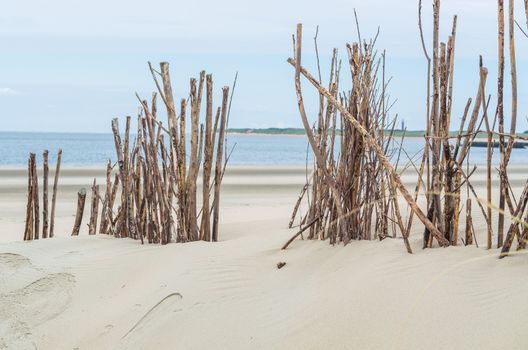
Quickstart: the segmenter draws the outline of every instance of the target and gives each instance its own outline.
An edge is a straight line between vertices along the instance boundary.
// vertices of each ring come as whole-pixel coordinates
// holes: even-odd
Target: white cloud
[[[19,95],[22,93],[19,91],[11,88],[5,87],[4,88],[0,88],[0,96],[14,96]]]

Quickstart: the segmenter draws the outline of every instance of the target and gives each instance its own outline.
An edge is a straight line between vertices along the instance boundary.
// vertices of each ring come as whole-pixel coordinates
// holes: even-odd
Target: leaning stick
[[[72,232],[72,236],[78,236],[79,234],[80,229],[82,221],[84,210],[86,195],[86,190],[83,188],[81,188],[78,193],[78,200],[77,207],[76,216],[73,229]]]
[[[523,192],[518,202],[517,207],[513,215],[512,222],[506,236],[504,243],[502,247],[500,258],[503,258],[508,255],[512,245],[514,237],[519,234],[519,223],[527,205],[528,201],[528,181],[527,181],[524,188]]]
[[[292,242],[306,230],[309,228],[320,219],[320,217],[316,217],[306,225],[293,236],[287,241],[281,249],[281,250],[285,250]]]
[[[48,176],[49,172],[48,155],[49,154],[48,150],[44,150],[43,155],[43,227],[42,238],[48,238],[48,230],[49,226],[48,217]]]
[[[50,238],[54,236],[54,228],[55,210],[57,191],[58,182],[60,170],[62,153],[62,149],[59,149],[58,151],[56,168],[54,176],[54,181],[52,199],[51,210],[50,225],[50,229],[49,236]]]
[[[375,152],[383,166],[392,177],[396,185],[415,214],[419,219],[433,234],[441,246],[448,246],[449,242],[419,208],[416,202],[403,184],[398,174],[374,138],[370,134],[352,115],[329,91],[320,84],[317,81],[306,69],[297,65],[295,60],[289,57],[288,61],[292,66],[296,67],[305,78],[326,97],[329,102],[337,108],[342,115],[346,117],[358,133],[364,137],[364,139]]]
[[[310,181],[311,179],[306,182],[306,183],[303,187],[300,193],[297,201],[294,207],[288,227],[288,228],[292,228],[296,217],[297,216],[297,212],[300,205],[309,186]]]

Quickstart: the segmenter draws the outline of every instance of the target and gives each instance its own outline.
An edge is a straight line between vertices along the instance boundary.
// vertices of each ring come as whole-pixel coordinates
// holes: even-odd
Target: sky
[[[147,66],[147,60],[156,65],[161,61],[169,61],[175,98],[187,97],[190,78],[205,70],[214,76],[215,104],[220,103],[221,86],[232,84],[235,73],[239,73],[230,119],[230,127],[301,127],[294,87],[294,71],[285,61],[292,53],[292,37],[297,23],[304,23],[303,61],[307,68],[315,73],[313,36],[319,25],[318,44],[323,68],[328,66],[332,48],[337,47],[344,59],[346,43],[358,41],[353,12],[357,10],[363,39],[374,36],[379,25],[378,51],[386,50],[388,76],[393,76],[388,92],[396,103],[392,110],[411,129],[424,129],[426,68],[417,25],[417,0],[329,0],[325,1],[273,0],[264,1],[234,0],[215,1],[123,0],[23,0],[3,1],[0,14],[0,131],[109,132],[111,118],[137,114],[136,92],[147,99],[155,88]],[[453,116],[452,127],[457,129],[467,98],[475,96],[478,85],[478,58],[481,54],[489,71],[487,92],[495,95],[497,78],[496,0],[442,0],[441,40],[447,41],[453,15],[458,15]],[[516,30],[519,95],[518,130],[528,130],[528,39]],[[428,47],[432,42],[432,0],[423,0],[424,29]],[[314,117],[318,107],[315,94],[308,92],[309,86],[305,82],[307,110]],[[517,0],[516,17],[521,25],[525,25],[523,1]],[[506,64],[506,95],[509,102],[509,68]],[[510,104],[506,103],[506,117],[510,112]]]

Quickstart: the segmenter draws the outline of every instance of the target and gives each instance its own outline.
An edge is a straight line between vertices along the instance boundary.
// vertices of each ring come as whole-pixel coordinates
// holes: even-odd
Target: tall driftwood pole
[[[48,220],[49,216],[48,209],[48,177],[49,173],[48,154],[49,154],[48,150],[44,150],[43,155],[43,229],[42,238],[48,238],[48,234],[49,224]]]
[[[59,149],[58,151],[56,167],[54,176],[54,180],[52,198],[51,212],[50,223],[50,231],[49,236],[50,238],[54,236],[55,211],[56,202],[57,194],[58,181],[59,177],[61,163],[62,153],[62,149]]]
[[[499,203],[499,212],[497,236],[497,247],[500,248],[503,243],[504,226],[505,190],[505,182],[506,162],[505,155],[506,149],[504,135],[504,104],[503,106],[504,96],[503,88],[504,86],[504,72],[505,68],[504,61],[504,33],[505,29],[504,10],[504,0],[498,0],[498,68],[497,103],[497,114],[499,126],[500,163],[499,171],[500,177],[499,194],[500,192]],[[488,241],[488,249],[491,249],[491,245]]]
[[[214,148],[214,144],[212,132],[213,96],[212,97],[213,84],[212,75],[208,74],[206,77],[206,114],[205,131],[204,154],[203,179],[202,195],[203,199],[202,212],[202,219],[200,227],[200,239],[203,240],[209,241],[211,237],[210,216],[210,203],[209,199],[210,195],[210,185],[212,161]]]
[[[227,116],[227,108],[229,93],[229,87],[225,86],[222,90],[223,91],[222,110],[221,115],[217,149],[215,172],[214,185],[213,219],[212,238],[214,242],[218,241],[220,198],[220,192],[222,177],[222,166],[224,142]]]
[[[196,183],[196,179],[198,175],[199,165],[198,157],[199,141],[198,137],[199,133],[199,116],[204,77],[206,73],[202,71],[200,74],[200,79],[197,92],[196,79],[191,79],[191,142],[187,188],[187,200],[188,214],[187,218],[189,225],[188,227],[190,239],[194,241],[198,239],[199,235],[197,222]]]
[[[83,216],[86,197],[86,190],[85,188],[81,188],[78,192],[78,198],[76,215],[74,224],[72,232],[72,236],[76,236],[80,234],[79,233],[82,221]]]
[[[36,162],[37,161],[33,160],[32,165],[33,169],[32,170],[32,174],[33,178],[32,182],[33,188],[32,192],[33,196],[33,208],[34,214],[33,212],[34,226],[34,239],[39,239],[39,225],[40,221],[39,216],[40,218],[39,201],[39,193],[38,176]]]
[[[28,194],[26,214],[25,229],[24,236],[24,240],[33,240],[34,226],[33,228],[34,222],[33,217],[34,213],[33,204],[34,199],[33,190],[34,189],[33,182],[33,172],[35,160],[35,153],[30,153],[28,160],[28,191],[27,189]]]
[[[433,8],[434,12],[433,37],[433,93],[431,117],[434,136],[441,136],[440,127],[440,63],[439,38],[440,0],[435,0]],[[441,183],[440,179],[441,147],[440,139],[436,137],[432,141],[432,204],[433,208],[432,212],[440,231],[445,234],[441,202]],[[429,216],[430,219],[434,218]]]

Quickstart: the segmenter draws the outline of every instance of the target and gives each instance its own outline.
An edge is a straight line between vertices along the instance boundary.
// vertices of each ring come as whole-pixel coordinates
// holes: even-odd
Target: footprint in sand
[[[7,286],[0,290],[0,349],[37,349],[36,345],[31,339],[31,330],[47,321],[52,319],[64,311],[70,302],[72,292],[75,282],[73,275],[66,273],[48,273],[34,267],[30,260],[22,255],[3,253],[0,257],[0,286],[10,285],[8,290]]]
[[[39,269],[35,268],[28,258],[19,254],[9,253],[0,253],[0,294],[4,294],[16,290],[25,286],[32,281],[42,276],[42,273]]]

